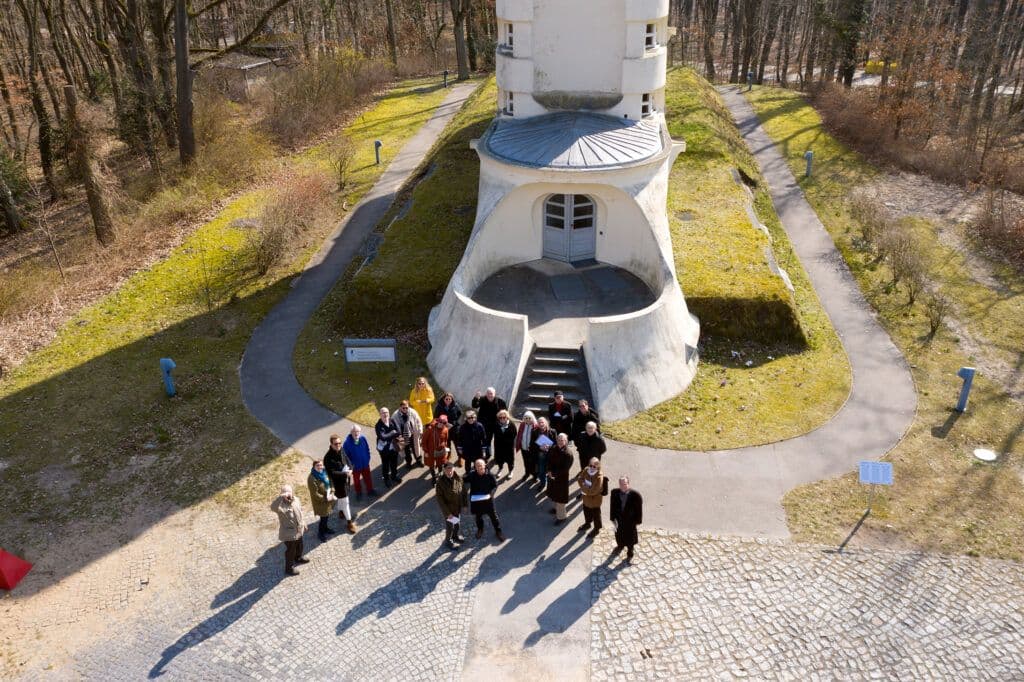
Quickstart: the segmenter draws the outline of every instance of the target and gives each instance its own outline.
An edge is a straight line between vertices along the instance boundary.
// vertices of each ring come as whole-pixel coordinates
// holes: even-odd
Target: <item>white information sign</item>
[[[377,338],[361,339],[345,338],[343,342],[346,364],[354,362],[397,362],[397,344],[395,339]]]

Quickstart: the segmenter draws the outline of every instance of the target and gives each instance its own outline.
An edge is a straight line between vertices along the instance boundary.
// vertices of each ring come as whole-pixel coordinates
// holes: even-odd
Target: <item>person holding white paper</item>
[[[445,462],[442,473],[435,486],[437,500],[444,518],[446,531],[445,544],[450,550],[456,550],[465,539],[459,529],[461,512],[465,504],[465,494],[463,481],[456,471],[452,462]]]
[[[499,541],[504,541],[505,537],[502,532],[499,520],[494,507],[494,495],[498,487],[497,478],[487,470],[485,459],[477,459],[474,463],[473,470],[468,473],[464,485],[468,493],[470,512],[474,514],[477,528],[476,538],[482,538],[484,525],[483,519],[485,515],[489,517],[496,536]]]
[[[548,421],[544,416],[537,420],[537,424],[531,435],[531,450],[532,458],[536,465],[536,477],[540,482],[542,493],[547,484],[546,469],[548,452],[554,444],[556,433],[550,429]]]
[[[554,505],[552,512],[556,517],[554,524],[559,526],[567,519],[566,506],[569,500],[569,481],[573,460],[568,450],[568,435],[560,432],[556,437],[556,442],[549,450],[547,454],[547,472],[548,484],[546,489],[547,495]]]

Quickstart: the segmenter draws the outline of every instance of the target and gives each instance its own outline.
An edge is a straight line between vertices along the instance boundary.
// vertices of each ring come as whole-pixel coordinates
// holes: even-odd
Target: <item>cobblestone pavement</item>
[[[124,680],[146,679],[428,680],[665,679],[979,679],[1024,680],[1024,567],[1019,563],[905,552],[854,550],[840,557],[819,547],[774,540],[742,540],[654,531],[644,532],[632,566],[611,555],[613,541],[607,529],[592,545],[575,532],[577,517],[556,532],[525,491],[511,489],[498,498],[510,540],[498,545],[488,534],[454,554],[440,549],[441,531],[427,486],[401,501],[377,503],[362,512],[357,535],[339,534],[320,545],[308,516],[307,553],[311,561],[295,579],[282,577],[282,551],[268,517],[257,531],[213,508],[197,512],[191,523],[178,525],[176,536],[162,535],[155,562],[147,548],[132,546],[79,573],[83,586],[94,584],[88,572],[100,568],[107,574],[120,559],[123,576],[108,583],[91,602],[108,618],[87,642],[55,646],[63,633],[79,628],[58,612],[51,620],[31,622],[45,634],[38,643],[56,650],[22,669],[22,678]],[[135,590],[151,567],[153,576],[140,601],[120,604],[124,590]]]
[[[656,532],[642,534],[635,565],[623,568],[617,560],[607,562],[612,544],[607,537],[594,549],[592,586],[592,676],[594,680],[655,679],[979,679],[1024,680],[1024,569],[1018,563],[902,552],[857,551],[841,555],[825,553],[823,548],[771,540],[727,540]]]
[[[455,554],[439,549],[437,525],[427,514],[369,510],[360,518],[361,530],[354,536],[339,533],[320,545],[312,518],[305,546],[311,563],[301,567],[301,577],[283,578],[283,549],[269,527],[259,538],[235,536],[225,524],[196,539],[183,556],[182,588],[154,600],[138,620],[113,624],[98,642],[74,656],[73,674],[89,679],[140,679],[165,675],[169,679],[336,679],[415,680],[457,679],[461,672],[469,624],[471,593],[463,589],[475,573],[483,541]]]

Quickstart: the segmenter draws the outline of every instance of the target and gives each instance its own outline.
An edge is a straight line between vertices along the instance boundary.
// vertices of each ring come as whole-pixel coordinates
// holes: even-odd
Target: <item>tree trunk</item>
[[[3,215],[6,231],[12,234],[18,232],[21,228],[21,219],[14,201],[12,193],[2,173],[0,173],[0,211]]]
[[[29,60],[28,76],[30,99],[39,127],[37,138],[40,154],[40,162],[51,200],[56,200],[60,195],[54,174],[50,119],[42,98],[36,73],[39,59],[38,40],[39,34],[37,8],[33,2],[31,12],[25,0],[17,0],[17,4],[23,16],[27,28]]]
[[[192,162],[196,153],[196,147],[193,123],[192,72],[189,67],[188,14],[185,0],[175,0],[175,58],[177,93],[177,115],[179,146],[179,157],[181,165],[186,166]]]
[[[0,96],[3,100],[11,129],[13,134],[14,140],[13,148],[15,155],[19,155],[20,147],[18,126],[11,96],[3,66],[3,59],[0,57]]]
[[[385,0],[386,24],[387,37],[389,56],[390,61],[393,68],[397,69],[398,63],[398,55],[397,40],[394,17],[393,0]]]
[[[465,19],[467,52],[470,69],[472,71],[476,71],[478,67],[477,58],[475,27],[472,8],[472,0],[463,0],[465,7]]]
[[[449,0],[453,21],[453,33],[455,42],[457,66],[457,79],[461,81],[469,78],[470,71],[469,70],[468,53],[464,29],[465,16],[466,12],[465,4],[470,0]]]
[[[739,75],[741,40],[741,24],[742,16],[739,10],[739,5],[738,0],[731,0],[729,4],[729,10],[732,15],[732,59],[730,75],[730,83],[737,83],[740,79]]]
[[[174,98],[171,91],[172,83],[170,68],[173,58],[168,33],[168,28],[164,21],[163,0],[148,0],[147,5],[149,13],[150,27],[156,51],[156,65],[160,80],[160,91],[157,98],[157,112],[166,112],[161,116],[166,118],[169,124],[164,126],[164,135],[167,146],[173,149],[177,144],[177,136],[174,124],[174,118],[172,114]]]
[[[69,128],[72,142],[74,163],[84,186],[97,240],[104,246],[110,246],[116,239],[116,233],[100,180],[100,174],[92,142],[92,131],[85,128],[77,115],[77,98],[74,86],[69,85],[64,88],[68,111]]]

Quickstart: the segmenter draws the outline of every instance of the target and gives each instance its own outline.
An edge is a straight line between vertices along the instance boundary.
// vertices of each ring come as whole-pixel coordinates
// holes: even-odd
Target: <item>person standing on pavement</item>
[[[452,445],[457,445],[458,431],[461,425],[462,412],[452,393],[445,393],[437,403],[434,408],[433,416],[436,418],[443,414],[447,417],[449,428],[449,440]]]
[[[442,414],[430,422],[424,431],[421,442],[421,447],[426,464],[429,469],[432,483],[436,483],[438,474],[441,474],[441,470],[450,455],[449,444],[449,429],[447,417]]]
[[[572,406],[564,400],[564,393],[559,390],[554,392],[553,401],[548,406],[548,421],[551,428],[555,433],[564,433],[568,435],[572,435],[573,413]]]
[[[547,486],[546,469],[548,451],[555,445],[556,433],[550,429],[546,418],[542,417],[537,420],[537,425],[531,432],[531,451],[533,460],[536,464],[536,479],[540,481],[541,492]]]
[[[418,377],[414,386],[409,395],[409,402],[411,406],[417,413],[422,424],[428,424],[434,419],[433,408],[435,401],[435,394],[425,377]]]
[[[418,413],[410,407],[408,400],[403,400],[394,416],[394,420],[399,429],[401,438],[401,449],[404,453],[406,468],[410,469],[423,466],[422,456],[420,448],[420,442],[423,430],[423,424]],[[415,458],[415,464],[412,463]]]
[[[339,520],[343,518],[347,523],[347,531],[353,535],[357,530],[354,522],[348,497],[348,492],[351,486],[354,467],[342,447],[343,441],[339,434],[330,434],[330,446],[323,460],[324,465],[337,497],[336,509],[339,513]]]
[[[610,519],[615,525],[615,537],[616,545],[614,553],[620,552],[623,547],[627,548],[626,561],[632,561],[634,554],[634,548],[638,541],[637,525],[642,524],[642,497],[639,492],[631,489],[628,475],[619,478],[619,488],[611,492],[610,509]]]
[[[497,467],[497,479],[502,481],[501,476],[502,465],[508,468],[504,480],[510,480],[514,466],[515,445],[517,438],[517,430],[507,410],[501,410],[497,416],[497,425],[494,432],[494,463]]]
[[[487,471],[485,459],[476,459],[472,470],[467,475],[464,484],[468,496],[470,509],[475,518],[477,530],[476,538],[482,538],[484,525],[483,519],[485,515],[489,517],[497,539],[501,542],[505,540],[494,505],[494,495],[498,485],[495,476]]]
[[[352,463],[353,471],[354,486],[357,501],[362,499],[364,484],[367,490],[367,494],[376,498],[378,494],[374,488],[370,468],[370,451],[367,439],[361,433],[360,425],[354,425],[351,430],[343,445],[343,450]]]
[[[464,460],[465,466],[468,474],[476,459],[482,458],[486,460],[488,456],[486,449],[486,430],[478,421],[476,410],[467,410],[466,415],[466,420],[460,428],[457,443],[457,451],[460,459]]]
[[[286,485],[281,488],[279,497],[271,504],[271,510],[277,514],[279,522],[279,538],[285,548],[285,575],[290,576],[299,575],[293,566],[310,562],[303,554],[303,535],[306,530],[301,504],[294,494],[291,486]]]
[[[576,532],[585,532],[593,526],[593,530],[586,536],[591,539],[597,536],[602,528],[601,511],[603,496],[608,494],[608,482],[602,471],[601,461],[595,457],[590,459],[588,466],[582,469],[577,476],[577,482],[581,490],[583,514],[585,523]]]
[[[570,440],[579,448],[578,440],[586,429],[587,422],[593,422],[598,430],[600,427],[600,420],[596,411],[591,408],[587,400],[582,399],[577,402],[577,409],[573,417],[572,430],[570,434]],[[590,461],[588,457],[584,462]]]
[[[453,550],[457,549],[457,544],[461,544],[465,539],[460,531],[460,520],[466,497],[462,480],[456,471],[452,462],[446,462],[443,467],[443,471],[435,485],[436,496],[444,519],[446,532],[445,543],[448,548]]]
[[[329,535],[333,535],[334,531],[329,527],[329,519],[337,498],[330,479],[321,460],[315,460],[313,464],[307,482],[311,498],[314,513],[319,517],[318,532],[318,538],[321,543],[325,542]]]
[[[477,410],[478,420],[484,427],[486,435],[486,448],[487,454],[485,459],[489,458],[491,453],[491,442],[497,423],[497,414],[502,410],[507,410],[507,403],[497,395],[495,387],[488,387],[482,397],[478,390],[472,401],[472,407]]]
[[[379,412],[380,417],[375,426],[376,442],[376,448],[381,457],[382,465],[382,474],[385,486],[389,488],[402,480],[398,472],[398,447],[397,443],[400,434],[400,430],[387,407],[382,407]]]
[[[577,439],[576,446],[581,470],[584,469],[592,458],[601,459],[603,455],[607,450],[607,446],[603,437],[598,430],[598,426],[596,422],[591,421],[586,424],[584,430]]]
[[[565,433],[558,433],[556,439],[556,443],[549,450],[547,454],[547,474],[548,482],[546,490],[547,495],[554,505],[551,511],[556,517],[554,525],[561,525],[567,518],[566,509],[569,499],[569,479],[573,461],[568,449],[569,444],[568,437]]]
[[[536,425],[536,419],[533,411],[526,411],[519,425],[515,445],[515,450],[520,452],[523,460],[524,470],[522,480],[525,481],[529,476],[536,482],[536,457],[531,448],[532,442],[532,432]]]

